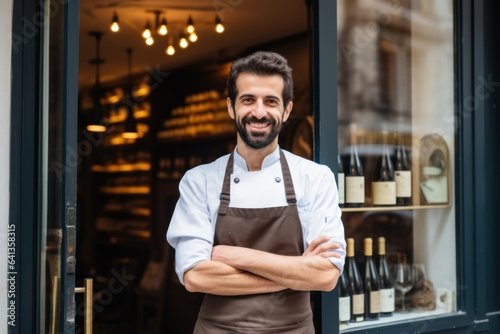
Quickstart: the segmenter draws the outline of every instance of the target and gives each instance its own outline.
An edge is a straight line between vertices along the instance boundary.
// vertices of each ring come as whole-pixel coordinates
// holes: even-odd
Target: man
[[[344,230],[340,217],[337,189],[333,174],[329,168],[279,149],[278,136],[292,109],[293,83],[290,67],[282,56],[269,52],[257,52],[249,56],[238,60],[232,64],[228,80],[228,113],[237,126],[237,144],[235,150],[211,163],[193,168],[185,174],[179,185],[180,195],[167,234],[167,240],[176,249],[176,273],[188,291],[206,293],[200,310],[194,333],[314,333],[309,290],[329,291],[333,289],[343,268],[345,256]]]

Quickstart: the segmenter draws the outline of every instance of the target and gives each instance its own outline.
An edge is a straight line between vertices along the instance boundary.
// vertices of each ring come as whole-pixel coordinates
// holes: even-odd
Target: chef
[[[234,61],[231,67],[228,80],[228,114],[236,122],[237,140],[234,151],[208,164],[198,166],[186,172],[179,185],[180,194],[167,233],[167,240],[175,250],[177,275],[188,291],[206,293],[193,333],[270,333],[309,334],[314,333],[309,291],[331,291],[343,269],[345,254],[345,240],[334,175],[328,167],[297,156],[280,148],[278,144],[278,135],[289,116],[293,105],[293,86],[292,71],[285,58],[276,53],[260,51]]]

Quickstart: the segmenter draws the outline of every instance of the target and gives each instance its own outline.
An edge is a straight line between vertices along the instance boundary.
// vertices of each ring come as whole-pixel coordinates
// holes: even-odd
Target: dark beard
[[[252,148],[256,149],[260,149],[265,147],[272,143],[277,136],[280,132],[282,128],[282,123],[277,124],[275,120],[266,118],[258,119],[253,116],[247,116],[242,119],[241,124],[235,120],[236,127],[239,134],[245,144]],[[272,125],[272,130],[269,134],[257,133],[248,132],[243,124],[250,123],[268,123]]]

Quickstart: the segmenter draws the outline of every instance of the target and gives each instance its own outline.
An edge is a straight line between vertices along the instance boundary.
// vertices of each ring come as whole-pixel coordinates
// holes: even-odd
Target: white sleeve
[[[184,284],[184,273],[196,265],[199,261],[211,259],[214,231],[207,202],[207,188],[206,175],[199,169],[196,168],[187,172],[181,180],[179,184],[180,197],[177,203],[168,228],[167,235],[167,240],[171,246],[175,249],[175,260],[176,272],[181,283]]]
[[[331,236],[329,241],[340,244],[340,248],[334,251],[342,256],[340,258],[334,257],[328,258],[332,263],[339,268],[342,274],[346,253],[346,245],[344,231],[344,227],[341,218],[341,210],[338,205],[338,191],[334,176],[330,169],[325,166],[321,166],[321,172],[315,175],[306,183],[312,187],[307,191],[307,195],[312,201],[305,200],[313,205],[309,212],[300,216],[303,224],[304,236],[306,247],[316,238],[323,235]]]

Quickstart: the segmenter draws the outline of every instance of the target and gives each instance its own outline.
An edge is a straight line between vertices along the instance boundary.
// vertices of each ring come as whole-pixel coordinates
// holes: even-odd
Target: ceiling
[[[100,67],[101,82],[112,81],[128,75],[127,48],[132,48],[132,73],[145,73],[150,68],[158,68],[169,70],[203,60],[231,58],[246,48],[302,32],[307,30],[307,13],[306,0],[80,0],[80,48],[79,59],[80,63],[79,78],[79,86],[89,86],[95,82],[95,66],[88,62],[97,55],[95,38],[89,35],[90,31],[104,31],[100,44],[100,55],[105,61]],[[199,40],[183,50],[176,46],[176,54],[168,57],[164,52],[168,44],[168,36],[172,36],[176,44],[180,32],[186,25],[189,15],[192,16]],[[146,45],[141,35],[147,21],[151,22],[154,30],[155,16],[154,11],[160,10],[168,21],[169,32],[167,36],[155,36],[155,43],[151,46]],[[226,28],[224,33],[218,35],[214,30],[215,19],[218,12]],[[120,32],[114,33],[109,30],[114,11],[119,16]]]

